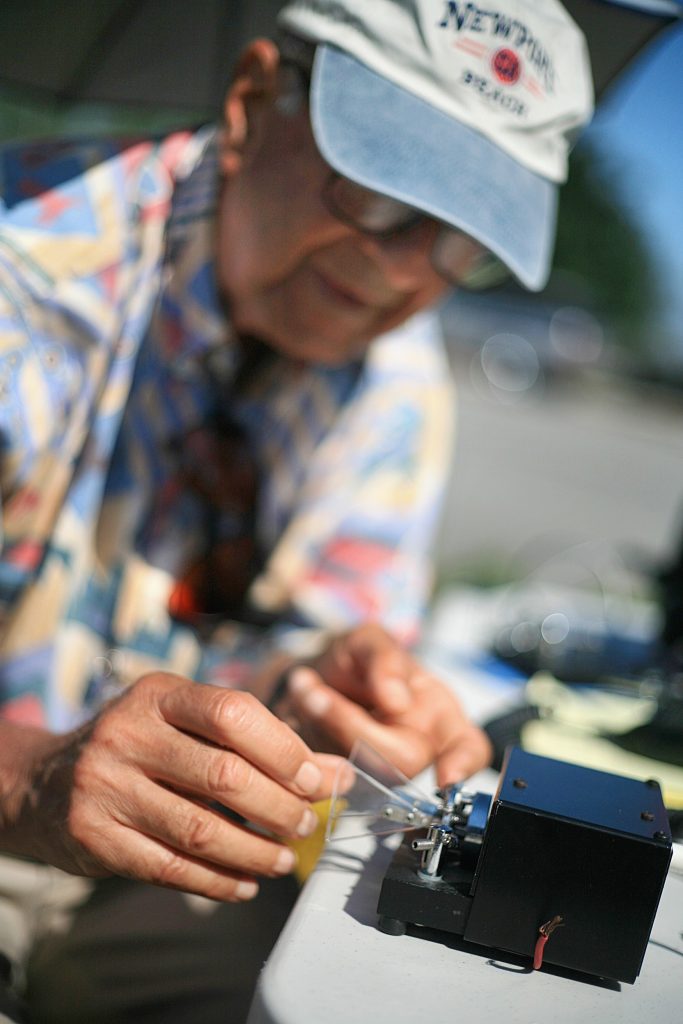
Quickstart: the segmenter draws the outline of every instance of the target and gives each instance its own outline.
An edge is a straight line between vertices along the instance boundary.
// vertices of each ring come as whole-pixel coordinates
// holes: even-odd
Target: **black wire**
[[[492,767],[500,772],[506,748],[512,745],[520,745],[523,727],[529,722],[540,719],[540,709],[535,705],[525,703],[488,721],[483,727],[493,747],[493,756]]]

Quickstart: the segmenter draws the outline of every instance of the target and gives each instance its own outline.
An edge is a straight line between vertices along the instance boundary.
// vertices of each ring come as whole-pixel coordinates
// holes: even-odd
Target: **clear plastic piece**
[[[368,834],[383,835],[426,827],[439,813],[439,803],[423,793],[394,766],[362,740],[358,741],[338,773],[333,792],[326,832],[326,842],[337,842]],[[336,828],[342,820],[345,824],[343,828]]]

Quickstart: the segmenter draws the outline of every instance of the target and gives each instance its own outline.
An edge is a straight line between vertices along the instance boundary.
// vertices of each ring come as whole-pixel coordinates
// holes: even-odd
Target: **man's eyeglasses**
[[[323,198],[331,213],[360,232],[381,238],[391,238],[409,231],[430,218],[426,215],[404,203],[364,187],[331,170],[323,190]],[[507,267],[495,256],[470,236],[448,225],[441,224],[433,245],[430,257],[432,265],[439,275],[453,285],[470,290],[481,290],[498,284],[510,276]]]
[[[393,198],[367,188],[339,174],[331,168],[323,189],[323,198],[330,212],[336,217],[362,233],[388,239],[409,231],[430,218],[418,210]],[[437,273],[449,283],[468,290],[480,290],[498,285],[510,276],[509,270],[496,256],[466,233],[437,221],[440,225],[431,253],[431,263]],[[286,60],[286,68],[294,72],[298,80],[296,94],[289,92],[284,98],[282,109],[294,110],[302,102],[307,100],[310,87],[310,73],[297,62]]]

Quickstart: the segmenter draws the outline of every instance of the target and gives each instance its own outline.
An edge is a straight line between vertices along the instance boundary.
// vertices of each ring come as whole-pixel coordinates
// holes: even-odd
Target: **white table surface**
[[[640,976],[634,985],[591,981],[550,967],[534,972],[520,960],[492,961],[490,950],[462,943],[458,937],[429,932],[430,939],[417,934],[390,936],[377,930],[375,909],[382,878],[393,853],[390,846],[368,836],[329,846],[309,879],[261,975],[248,1024],[410,1024],[420,1021],[460,1021],[476,1024],[504,1021],[508,1024],[573,1024],[596,1021],[617,1024],[679,1024],[683,1018],[683,877],[669,873]]]
[[[669,872],[639,979],[632,985],[579,977],[549,966],[534,972],[520,959],[494,960],[490,951],[442,933],[387,935],[377,929],[376,905],[383,877],[400,836],[382,840],[364,835],[329,845],[306,884],[260,978],[247,1024],[409,1024],[460,1021],[472,1024],[574,1024],[588,1022],[603,1024],[677,1024],[683,1023],[683,874]],[[518,699],[508,685],[499,685],[476,670],[441,673],[450,680],[471,715],[481,720]],[[498,780],[495,772],[485,771],[468,782],[468,789],[494,792]],[[677,846],[678,871],[683,847]],[[433,668],[439,668],[438,657],[431,659]],[[420,788],[431,785],[428,775]],[[624,893],[624,906],[627,913],[628,893]]]

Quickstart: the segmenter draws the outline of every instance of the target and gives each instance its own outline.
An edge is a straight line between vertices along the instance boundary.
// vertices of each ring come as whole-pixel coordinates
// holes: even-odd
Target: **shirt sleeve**
[[[266,612],[289,610],[295,622],[337,631],[368,620],[379,622],[405,642],[414,642],[432,585],[432,543],[451,461],[454,415],[454,391],[435,315],[423,315],[375,342],[356,386],[332,425],[312,453],[286,528],[252,589],[252,602]]]

